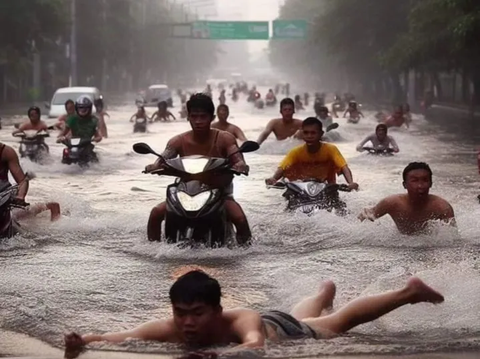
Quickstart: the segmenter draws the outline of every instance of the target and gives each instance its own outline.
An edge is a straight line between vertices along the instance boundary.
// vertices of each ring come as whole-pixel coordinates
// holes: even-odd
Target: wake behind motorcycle
[[[177,177],[174,183],[168,186],[166,198],[167,212],[165,218],[165,236],[168,243],[178,243],[184,246],[194,247],[200,243],[208,248],[220,247],[232,244],[235,233],[233,226],[227,217],[225,206],[225,190],[221,188],[212,188],[205,184],[202,179],[214,176],[233,174],[239,175],[244,173],[237,173],[231,168],[229,159],[200,156],[190,156],[168,160],[164,159],[144,143],[137,143],[133,145],[134,151],[140,154],[155,154],[163,163],[162,169],[151,172],[153,174]],[[244,153],[256,151],[259,147],[258,143],[251,141],[245,141],[238,151]]]
[[[363,147],[363,150],[368,152],[369,155],[384,156],[393,156],[394,150],[393,148],[379,148],[367,147]]]
[[[20,156],[23,158],[29,158],[33,162],[38,162],[45,158],[45,157],[49,152],[48,146],[44,142],[44,138],[49,137],[48,133],[44,131],[39,132],[35,130],[26,130],[28,131],[21,132],[14,135],[14,137],[17,137],[21,138],[19,150]]]
[[[62,159],[62,163],[70,165],[71,164],[77,164],[81,167],[87,167],[89,163],[93,163],[98,162],[98,158],[94,150],[94,146],[90,139],[70,138],[71,139],[66,139],[62,142],[66,147],[63,151]]]
[[[321,210],[326,210],[330,212],[334,211],[338,215],[343,216],[347,214],[346,204],[339,197],[339,191],[350,192],[348,185],[329,184],[313,179],[307,179],[302,181],[278,182],[272,186],[267,186],[267,188],[272,188],[284,190],[283,196],[287,201],[286,211],[295,212],[299,212],[310,216]]]

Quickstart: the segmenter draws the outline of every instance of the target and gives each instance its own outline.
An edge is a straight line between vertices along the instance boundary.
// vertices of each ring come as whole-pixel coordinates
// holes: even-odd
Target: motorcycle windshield
[[[185,172],[191,174],[196,174],[201,173],[205,171],[205,168],[209,161],[209,159],[207,158],[182,158],[181,161]]]
[[[81,138],[71,138],[70,141],[71,145],[74,146],[78,146],[80,144],[81,140]]]

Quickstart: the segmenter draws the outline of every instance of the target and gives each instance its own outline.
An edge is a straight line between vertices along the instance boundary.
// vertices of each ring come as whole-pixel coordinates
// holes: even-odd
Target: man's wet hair
[[[205,111],[205,112],[213,117],[214,116],[215,108],[214,104],[212,100],[208,95],[201,93],[197,93],[192,95],[186,104],[188,114],[189,113],[193,111],[191,110],[200,110]]]
[[[224,109],[228,112],[229,112],[229,106],[225,104],[221,104],[217,106],[217,111],[223,108]]]
[[[318,119],[314,117],[307,117],[302,123],[302,128],[306,127],[307,126],[316,126],[319,128],[320,132],[323,131],[323,127],[322,122]]]
[[[281,110],[284,106],[288,105],[292,105],[290,106],[295,107],[295,105],[294,101],[290,98],[285,98],[281,100],[280,104],[280,108]]]
[[[431,169],[427,163],[423,162],[410,162],[405,168],[403,172],[403,181],[406,182],[408,173],[414,170],[425,170],[429,173],[430,181],[431,183],[432,181],[432,176],[433,174]]]
[[[220,286],[217,280],[211,277],[203,271],[195,270],[187,273],[177,279],[170,289],[169,294],[170,300],[172,305],[179,304],[183,304],[190,305],[194,303],[201,303],[212,307],[216,307],[220,305],[221,297],[222,295]]]
[[[69,99],[65,102],[65,105],[64,103],[65,109],[69,104],[73,104],[74,106],[75,102],[73,100]]]
[[[374,131],[377,131],[381,129],[386,130],[384,131],[388,132],[388,128],[386,124],[379,124],[376,126],[376,130]]]
[[[41,116],[41,112],[40,108],[37,107],[37,106],[33,106],[29,108],[27,113],[29,118],[30,118],[30,113],[33,111],[35,111],[39,117]]]

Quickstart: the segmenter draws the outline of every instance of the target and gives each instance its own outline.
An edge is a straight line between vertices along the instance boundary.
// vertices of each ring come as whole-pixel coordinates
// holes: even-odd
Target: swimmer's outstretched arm
[[[271,120],[267,125],[265,129],[259,136],[256,142],[260,145],[268,138],[271,133],[272,133],[275,122],[275,120]]]
[[[359,214],[357,218],[362,221],[366,220],[367,219],[373,222],[376,219],[388,214],[393,203],[393,199],[391,197],[387,197],[379,202],[375,207],[371,208],[367,208],[363,209],[361,213]]]
[[[73,351],[78,350],[91,343],[105,341],[115,343],[120,343],[130,338],[144,340],[154,340],[164,342],[172,335],[173,328],[174,328],[172,320],[155,320],[143,324],[134,329],[126,331],[113,333],[80,335],[72,332],[64,337],[66,351]]]

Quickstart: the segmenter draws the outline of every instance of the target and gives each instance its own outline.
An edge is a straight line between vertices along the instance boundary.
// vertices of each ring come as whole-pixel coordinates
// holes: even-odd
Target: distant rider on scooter
[[[66,121],[64,129],[57,139],[57,143],[61,143],[65,140],[67,135],[71,134],[71,138],[77,138],[93,140],[95,142],[100,142],[102,139],[98,126],[98,119],[92,114],[93,104],[91,100],[88,96],[80,96],[75,103],[75,114],[69,117]],[[93,144],[90,149],[93,150]]]

